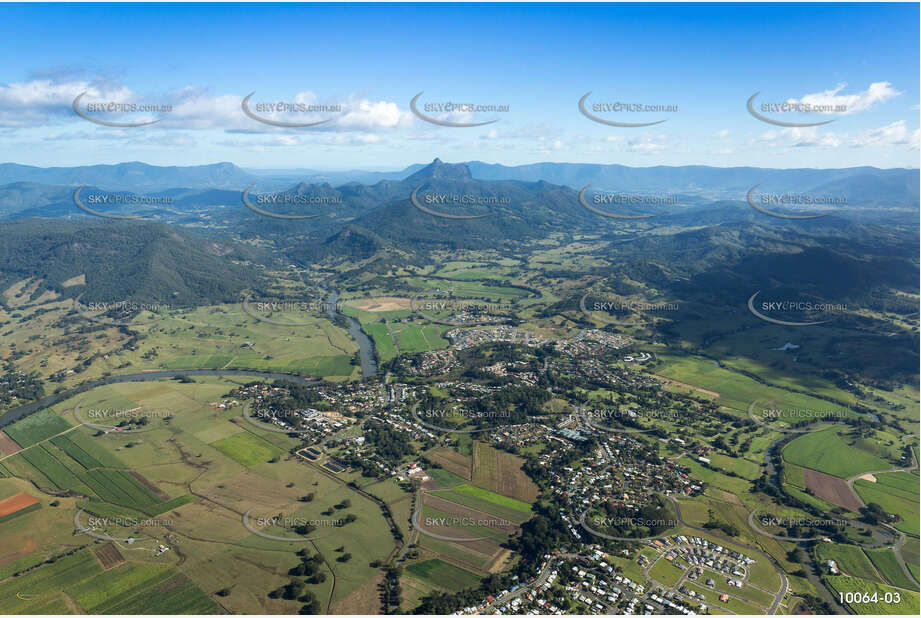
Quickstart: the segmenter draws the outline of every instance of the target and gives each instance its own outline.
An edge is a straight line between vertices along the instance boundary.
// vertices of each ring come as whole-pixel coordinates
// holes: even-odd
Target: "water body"
[[[168,379],[178,376],[245,376],[281,380],[303,385],[319,383],[321,381],[284,373],[226,369],[220,370],[194,369],[192,370],[172,370],[152,371],[140,373],[110,376],[89,382],[69,390],[47,396],[39,400],[9,410],[0,417],[0,427],[4,427],[37,411],[51,406],[76,395],[107,384]]]
[[[359,346],[360,364],[363,377],[373,377],[377,375],[377,366],[373,342],[369,336],[362,330],[359,322],[353,318],[340,313],[337,308],[337,302],[340,294],[336,291],[332,291],[326,302],[326,309],[329,317],[334,323],[339,316],[345,319],[348,325],[348,331]]]

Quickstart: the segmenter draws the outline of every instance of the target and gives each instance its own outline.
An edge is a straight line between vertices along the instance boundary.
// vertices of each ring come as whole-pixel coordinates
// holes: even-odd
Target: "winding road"
[[[853,476],[847,479],[847,486],[862,507],[866,507],[866,504],[854,487],[855,481],[864,476],[882,474],[892,472],[909,472],[918,468],[918,462],[913,449],[909,448],[912,460],[911,466],[898,468],[865,472]],[[894,544],[891,547],[895,554],[898,563],[906,577],[918,587],[919,583],[910,570],[900,552],[901,547],[908,541],[907,536],[901,531],[892,526],[887,523],[883,523],[879,525],[898,536],[898,541]]]
[[[756,552],[768,560],[780,577],[782,582],[781,588],[775,597],[774,601],[768,611],[771,614],[775,614],[780,604],[784,598],[789,588],[789,583],[785,573],[776,562],[773,557],[759,548],[743,544],[720,535],[715,534],[710,530],[687,523],[683,518],[678,501],[673,496],[668,496],[674,505],[678,522],[685,527],[698,531],[721,540],[722,542]]]

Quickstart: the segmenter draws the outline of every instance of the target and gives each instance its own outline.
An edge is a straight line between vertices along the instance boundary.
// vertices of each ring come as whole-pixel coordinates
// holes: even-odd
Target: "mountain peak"
[[[431,163],[408,177],[407,181],[449,180],[471,180],[472,176],[467,165],[462,163],[458,164],[453,164],[445,163],[436,157]]]

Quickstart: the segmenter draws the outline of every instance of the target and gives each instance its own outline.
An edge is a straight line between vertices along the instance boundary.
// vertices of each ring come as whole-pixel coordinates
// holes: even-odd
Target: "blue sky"
[[[0,34],[5,42],[0,74],[0,160],[41,166],[93,164],[137,160],[160,165],[188,165],[230,161],[249,168],[392,169],[438,157],[448,161],[479,160],[513,165],[544,161],[611,163],[641,166],[686,164],[781,167],[919,167],[919,8],[917,4],[596,4],[214,5],[0,5]],[[312,128],[280,128],[247,117],[240,108],[242,98],[255,90],[251,104],[276,102],[329,105],[338,110],[315,113],[258,113],[265,119],[287,122],[330,121]],[[422,90],[419,105],[451,102],[508,106],[507,112],[427,113],[436,120],[465,123],[499,119],[484,127],[447,127],[423,121],[410,111],[410,100]],[[82,91],[81,110],[94,103],[171,105],[171,111],[130,113],[86,112],[93,118],[129,123],[160,119],[155,125],[122,128],[97,125],[74,114],[72,102]],[[786,123],[835,122],[817,127],[783,127],[753,118],[745,102],[759,90],[755,105],[788,102],[843,106],[843,113],[763,112],[764,116]],[[677,107],[677,112],[613,112],[592,106],[612,102]],[[580,114],[577,101],[591,90],[587,104],[600,118],[626,123],[665,122],[647,127],[610,127]]]

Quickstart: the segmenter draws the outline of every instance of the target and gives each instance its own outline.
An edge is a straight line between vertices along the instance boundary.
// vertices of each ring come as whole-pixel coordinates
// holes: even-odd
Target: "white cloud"
[[[651,154],[665,151],[668,147],[668,140],[667,136],[663,134],[644,133],[626,140],[626,151],[647,154]]]
[[[820,131],[815,127],[794,127],[768,131],[755,141],[775,146],[796,147],[813,147],[832,148],[841,145],[842,137],[835,133],[827,131]]]
[[[817,93],[804,95],[800,100],[791,99],[787,102],[807,104],[811,106],[822,106],[843,107],[845,111],[836,113],[849,114],[866,110],[878,103],[882,103],[902,94],[894,89],[889,81],[873,82],[865,91],[847,95],[839,94],[846,87],[846,83],[841,83],[836,88]]]
[[[882,147],[902,145],[907,145],[912,149],[919,149],[919,130],[910,131],[903,119],[879,128],[867,130],[860,133],[851,140],[852,147]]]

